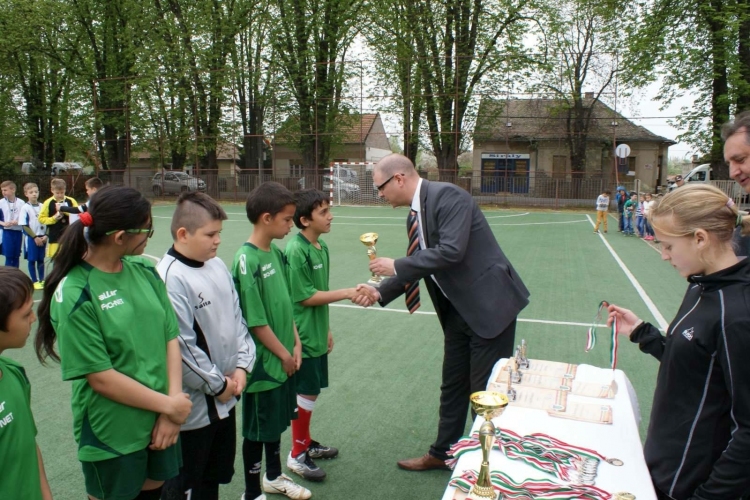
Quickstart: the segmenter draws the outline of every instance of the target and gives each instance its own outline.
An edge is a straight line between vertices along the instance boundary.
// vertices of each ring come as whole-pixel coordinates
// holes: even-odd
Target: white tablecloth
[[[609,425],[590,423],[551,417],[545,411],[509,406],[501,416],[493,420],[496,427],[506,428],[522,435],[542,432],[573,445],[594,449],[606,457],[622,459],[624,466],[617,467],[604,463],[600,463],[595,485],[613,494],[622,491],[634,494],[637,500],[656,500],[656,495],[644,460],[637,422],[639,412],[635,394],[629,381],[621,370],[615,370],[614,377],[619,389],[613,401],[569,395],[568,401],[595,402],[609,404],[613,407],[613,424]],[[509,460],[500,452],[493,449],[490,458],[490,470],[501,470],[516,480],[531,478],[538,479],[552,479],[551,475],[542,472],[519,460]],[[586,365],[579,365],[576,380],[611,380],[613,371],[606,369],[601,369]],[[455,477],[467,469],[478,470],[481,463],[481,450],[463,454],[453,472]],[[454,488],[448,486],[442,500],[453,500]],[[502,359],[496,365],[490,380],[494,380],[497,372],[508,360]],[[483,421],[483,417],[477,417],[471,431],[476,432]]]

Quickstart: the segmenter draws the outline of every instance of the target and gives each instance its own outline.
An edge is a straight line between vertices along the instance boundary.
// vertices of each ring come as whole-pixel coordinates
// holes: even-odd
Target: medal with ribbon
[[[598,307],[597,313],[591,325],[588,330],[587,337],[587,342],[585,352],[591,351],[596,346],[596,330],[601,326],[602,318],[602,310],[606,310],[609,306],[609,302],[601,301]],[[612,322],[610,330],[611,341],[610,348],[610,365],[612,370],[616,369],[618,357],[618,351],[619,343],[617,333],[618,329],[616,316]]]

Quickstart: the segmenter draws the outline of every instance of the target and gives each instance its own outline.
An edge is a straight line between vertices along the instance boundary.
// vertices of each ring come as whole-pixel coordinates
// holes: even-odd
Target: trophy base
[[[371,278],[371,279],[367,281],[367,284],[374,287],[374,288],[378,288],[381,285],[385,278],[381,277],[379,277],[376,279]]]
[[[468,498],[477,500],[482,499],[486,499],[497,500],[498,495],[490,485],[490,487],[480,486],[475,484],[472,488],[469,494]]]

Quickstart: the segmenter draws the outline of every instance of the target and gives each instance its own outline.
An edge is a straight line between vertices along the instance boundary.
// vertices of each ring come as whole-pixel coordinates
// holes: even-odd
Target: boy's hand
[[[56,211],[59,211],[61,206],[62,206],[62,203],[55,203]]]
[[[180,430],[180,425],[176,424],[170,420],[168,416],[164,414],[160,414],[156,422],[152,431],[151,443],[148,447],[152,450],[163,450],[177,443]]]
[[[291,377],[297,370],[297,366],[296,357],[290,356],[282,360],[282,367],[286,374]]]
[[[34,243],[35,241],[36,246],[40,247],[44,246],[45,241],[45,237],[43,236],[38,236],[34,238]]]
[[[295,363],[295,373],[301,367],[302,359],[302,355],[301,351],[302,351],[301,343],[297,342],[294,347],[294,351],[293,355]]]
[[[329,331],[328,334],[328,339],[327,343],[328,347],[327,353],[331,353],[334,347],[334,342],[331,331]]]
[[[63,214],[61,212],[57,212],[54,216],[55,219],[59,221],[61,218],[62,220]]]
[[[235,383],[235,391],[234,396],[240,396],[244,390],[246,386],[247,380],[247,372],[241,368],[237,368],[231,376]]]
[[[182,425],[187,419],[193,406],[188,394],[184,393],[180,393],[173,396],[169,396],[170,402],[170,409],[168,413],[166,413],[167,417],[175,424]]]
[[[356,288],[357,294],[353,299],[352,297],[352,302],[356,304],[364,307],[368,307],[372,305],[379,300],[380,296],[378,291],[373,287],[369,285],[365,284],[359,284]]]
[[[226,377],[226,386],[224,391],[220,394],[216,396],[216,399],[220,401],[221,403],[225,403],[229,401],[235,395],[236,383],[232,377]]]

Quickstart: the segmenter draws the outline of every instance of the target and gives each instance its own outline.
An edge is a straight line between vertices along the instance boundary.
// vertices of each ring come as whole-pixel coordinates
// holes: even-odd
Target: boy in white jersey
[[[193,500],[219,500],[219,484],[231,483],[236,447],[236,423],[235,406],[255,363],[255,345],[245,323],[232,277],[222,260],[216,256],[223,220],[227,219],[226,213],[217,202],[204,193],[194,192],[180,195],[172,221],[171,230],[174,243],[156,267],[166,285],[170,299],[177,315],[180,331],[179,342],[183,363],[183,391],[189,394],[193,403],[192,411],[180,431],[183,463],[179,476],[165,483],[163,498],[189,498]]]
[[[0,226],[2,226],[2,252],[5,257],[5,266],[18,268],[20,264],[20,258],[22,243],[22,229],[18,221],[25,202],[16,197],[16,186],[14,182],[10,181],[4,181],[0,186],[3,198],[0,201]]]
[[[44,285],[45,273],[44,261],[47,241],[46,228],[38,219],[42,204],[38,203],[39,187],[34,183],[28,183],[24,185],[24,193],[28,200],[22,209],[19,223],[22,227],[25,233],[24,240],[24,256],[28,262],[28,269],[35,290],[42,290]]]
[[[607,233],[608,224],[607,223],[607,216],[609,208],[610,199],[611,191],[606,190],[601,194],[599,195],[596,201],[597,218],[594,230],[594,234],[599,232],[599,227],[603,222],[603,229],[604,233]]]

